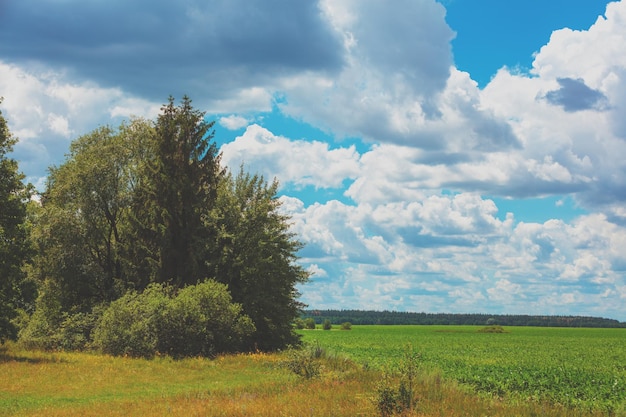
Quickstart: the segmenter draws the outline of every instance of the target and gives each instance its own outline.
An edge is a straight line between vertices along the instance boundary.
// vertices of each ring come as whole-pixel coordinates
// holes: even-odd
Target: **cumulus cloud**
[[[354,147],[330,149],[329,144],[324,142],[299,140],[295,141],[281,136],[276,136],[268,130],[256,124],[248,126],[244,134],[233,141],[222,146],[223,162],[228,166],[235,167],[244,164],[248,170],[262,174],[267,179],[277,178],[284,184],[290,183],[298,187],[310,185],[316,188],[341,187],[344,180],[355,178],[359,171],[359,156]]]
[[[609,309],[618,308],[625,278],[618,272],[623,266],[622,257],[616,253],[624,242],[625,229],[610,222],[602,215],[583,216],[570,225],[556,219],[543,223],[514,223],[512,217],[502,222],[495,217],[493,202],[473,196],[436,196],[418,204],[369,207],[346,206],[336,202],[302,208],[296,212],[294,228],[312,250],[315,267],[335,272],[332,282],[324,280],[309,283],[304,302],[314,302],[307,295],[333,290],[332,300],[314,300],[323,308],[325,301],[331,306],[359,308],[373,303],[384,309],[400,305],[404,309],[423,311],[503,311],[528,314],[546,312],[561,314],[569,309],[568,304],[578,305],[577,314],[597,314],[601,309],[597,303],[604,303]],[[437,238],[463,235],[465,244],[448,243],[436,245]],[[407,230],[432,241],[422,246],[407,238]],[[346,262],[353,266],[336,271],[335,265]],[[325,255],[315,257],[316,250]],[[586,294],[594,299],[584,300]]]

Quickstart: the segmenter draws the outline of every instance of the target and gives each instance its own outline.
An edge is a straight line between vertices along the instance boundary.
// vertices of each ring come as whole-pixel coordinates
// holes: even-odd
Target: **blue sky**
[[[6,97],[1,107],[19,141],[13,154],[30,181],[42,187],[48,166],[61,163],[71,141],[103,124],[115,125],[132,116],[154,118],[166,97],[187,95],[216,122],[216,137],[227,165],[236,169],[243,161],[248,169],[280,181],[282,209],[292,217],[293,229],[305,244],[300,260],[313,276],[301,289],[303,301],[313,308],[347,308],[437,312],[468,312],[518,314],[566,314],[603,316],[626,321],[626,148],[626,26],[626,3],[589,0],[515,2],[451,0],[320,0],[316,2],[219,0],[133,1],[26,0],[0,3],[0,96]]]

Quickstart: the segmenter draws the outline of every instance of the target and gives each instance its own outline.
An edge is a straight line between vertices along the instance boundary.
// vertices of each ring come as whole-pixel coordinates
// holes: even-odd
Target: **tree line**
[[[559,327],[586,327],[609,328],[626,328],[626,323],[617,320],[597,317],[579,316],[515,315],[467,314],[432,313],[416,312],[349,310],[304,310],[301,319],[313,319],[317,323],[322,323],[327,320],[333,323],[341,323],[348,322],[358,325],[486,325],[519,326]]]
[[[8,157],[15,142],[0,111],[0,341],[17,338],[32,345],[46,348],[106,346],[105,337],[128,342],[127,351],[142,340],[154,339],[153,352],[163,346],[186,326],[198,331],[180,344],[211,344],[183,354],[202,354],[219,350],[278,349],[298,342],[291,324],[302,308],[295,285],[307,281],[308,274],[296,261],[301,244],[290,230],[288,217],[280,211],[277,180],[270,182],[239,167],[234,172],[222,164],[212,125],[185,95],[178,105],[171,96],[155,120],[133,119],[115,127],[103,126],[74,140],[62,165],[50,167],[45,190],[37,195],[18,170],[17,162]],[[224,343],[227,334],[236,335],[237,343]]]

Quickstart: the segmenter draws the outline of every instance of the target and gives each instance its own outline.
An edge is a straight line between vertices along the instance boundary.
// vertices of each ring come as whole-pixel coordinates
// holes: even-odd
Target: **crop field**
[[[522,402],[529,399],[560,404],[578,409],[599,410],[612,414],[626,406],[626,329],[599,329],[512,327],[505,328],[506,333],[479,333],[480,327],[464,326],[353,326],[351,331],[327,331],[317,330],[301,331],[304,342],[320,344],[345,354],[363,364],[377,368],[393,368],[406,350],[411,349],[417,352],[422,367],[439,369],[444,377],[469,386],[478,392]]]

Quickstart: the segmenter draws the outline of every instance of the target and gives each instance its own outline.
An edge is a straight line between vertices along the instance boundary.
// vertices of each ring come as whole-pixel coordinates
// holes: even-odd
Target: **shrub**
[[[312,330],[316,329],[316,324],[314,319],[312,318],[307,318],[305,321],[305,328],[308,329]]]
[[[100,319],[104,310],[102,305],[95,306],[91,311],[80,311],[76,309],[71,311],[63,311],[59,300],[61,289],[51,281],[44,281],[40,289],[39,295],[35,303],[36,308],[33,314],[29,316],[25,311],[20,311],[16,323],[20,329],[18,334],[20,345],[28,349],[61,350],[82,350],[90,347],[92,340],[92,332]]]
[[[231,296],[226,285],[218,283],[212,280],[208,280],[195,286],[189,286],[180,291],[176,297],[171,300],[166,309],[159,327],[158,344],[158,351],[177,357],[184,356],[211,356],[218,353],[238,351],[242,348],[245,337],[249,336],[254,332],[255,328],[250,318],[242,313],[242,308],[240,304],[233,304]]]
[[[343,330],[351,330],[352,326],[353,325],[349,322],[345,322],[341,324],[340,329]]]
[[[211,356],[219,353],[237,351],[242,347],[244,339],[254,333],[254,326],[249,317],[242,314],[241,306],[233,303],[226,285],[208,280],[197,285],[186,287],[175,294],[172,288],[158,284],[150,284],[143,293],[130,292],[112,303],[104,313],[94,332],[94,345],[105,353],[138,357],[152,357],[158,352],[175,357],[196,356]]]
[[[330,320],[329,319],[325,319],[322,326],[323,330],[330,330],[332,329],[332,325]]]
[[[126,355],[134,357],[152,357],[157,352],[159,327],[163,320],[162,316],[170,301],[170,288],[159,284],[150,284],[142,294],[132,291],[112,303],[105,311],[94,331],[94,346],[98,348],[103,352],[114,355]]]
[[[356,365],[346,356],[340,355],[334,352],[330,352],[318,343],[305,345],[304,347],[290,349],[287,354],[288,358],[284,365],[297,375],[301,376],[307,379],[313,378],[319,376],[323,371],[346,372],[355,369]]]
[[[296,318],[294,321],[294,327],[299,330],[305,329],[305,321],[301,318]]]

